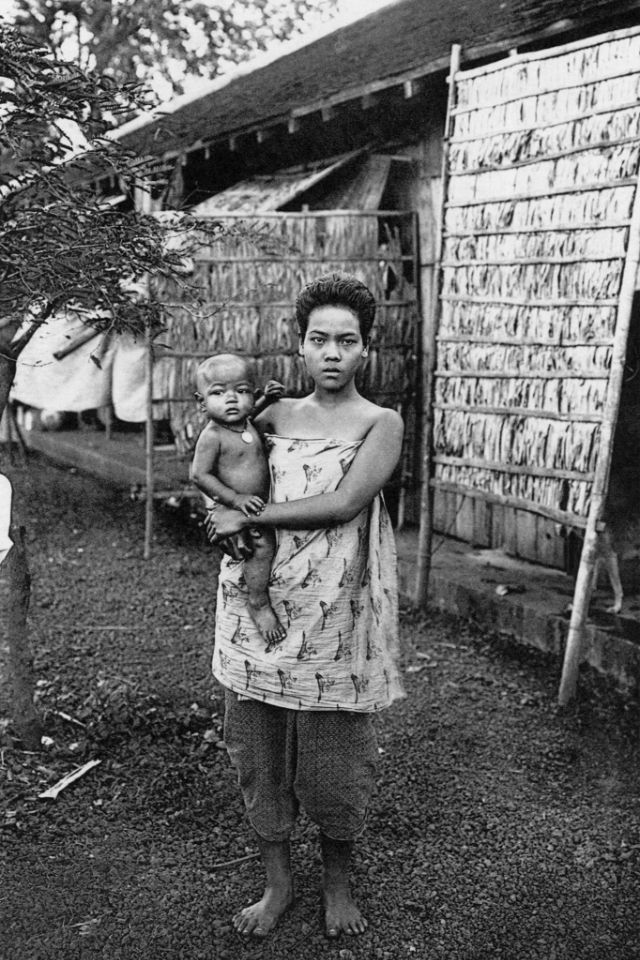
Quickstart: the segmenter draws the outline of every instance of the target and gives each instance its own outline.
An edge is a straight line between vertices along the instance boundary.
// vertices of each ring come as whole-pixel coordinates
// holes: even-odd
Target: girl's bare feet
[[[268,841],[258,836],[257,840],[267,879],[264,895],[259,901],[241,910],[234,916],[232,921],[235,928],[239,933],[245,936],[266,937],[275,926],[279,919],[294,902],[293,884],[290,863],[290,848],[289,841]]]
[[[321,837],[323,868],[322,884],[325,915],[325,926],[328,938],[337,938],[342,933],[349,935],[363,934],[368,924],[352,897],[349,880],[349,868],[352,849],[352,843],[345,841],[335,841],[323,835]]]
[[[233,917],[233,925],[240,934],[247,936],[264,937],[268,935],[275,926],[279,919],[293,903],[293,887],[281,888],[267,886],[261,900],[243,909]]]
[[[348,884],[341,889],[328,890],[325,885],[323,892],[325,915],[325,926],[328,938],[336,938],[342,933],[349,935],[358,935],[364,933],[368,925],[367,921],[361,913],[352,897]]]

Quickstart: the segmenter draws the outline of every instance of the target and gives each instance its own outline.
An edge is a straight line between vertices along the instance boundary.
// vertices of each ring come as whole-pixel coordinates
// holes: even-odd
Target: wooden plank
[[[373,154],[367,158],[354,177],[337,186],[330,194],[326,202],[329,206],[335,203],[336,207],[353,207],[365,210],[376,211],[379,207],[386,186],[391,164],[391,157],[387,155]],[[412,260],[412,256],[401,259]]]
[[[538,529],[537,518],[533,513],[517,510],[514,513],[516,529],[516,555],[523,559],[531,561],[538,561]]]
[[[473,499],[463,494],[456,494],[456,512],[455,535],[457,538],[472,543],[474,526],[474,510]]]
[[[564,570],[565,562],[565,540],[561,535],[558,529],[558,525],[543,517],[536,517],[538,530],[537,539],[537,551],[538,562],[546,566]]]
[[[481,547],[487,547],[491,546],[491,523],[492,505],[485,500],[479,499],[471,500],[473,516],[473,525],[471,542],[474,546]]]
[[[501,504],[491,503],[491,521],[490,546],[495,549],[503,549],[504,545],[505,531],[504,515],[505,507]]]
[[[516,520],[517,512],[512,506],[503,506],[503,548],[504,552],[512,556],[517,556],[517,522]]]
[[[446,501],[448,494],[444,491],[436,489],[433,492],[433,529],[440,533],[446,533],[447,528],[446,521],[446,513],[447,505]]]

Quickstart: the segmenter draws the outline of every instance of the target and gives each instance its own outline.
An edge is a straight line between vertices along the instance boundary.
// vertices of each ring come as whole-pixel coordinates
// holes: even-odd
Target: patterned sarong
[[[268,643],[261,637],[248,613],[242,563],[224,557],[221,567],[217,604],[213,674],[223,685],[242,696],[293,709],[375,712],[404,695],[397,670],[398,632],[396,556],[393,532],[381,494],[349,523],[320,530],[277,530],[277,545],[269,589],[272,605],[288,633],[280,643]],[[276,502],[301,499],[336,490],[363,442],[320,439],[295,439],[270,435],[266,437],[271,476],[271,501]]]

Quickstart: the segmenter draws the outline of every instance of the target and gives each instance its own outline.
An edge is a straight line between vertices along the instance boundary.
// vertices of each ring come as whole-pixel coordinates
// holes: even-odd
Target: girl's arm
[[[217,508],[208,530],[218,539],[236,533],[247,525],[277,527],[292,529],[318,529],[339,525],[352,519],[369,504],[390,478],[400,458],[402,448],[403,424],[399,415],[394,411],[385,409],[367,435],[348,472],[335,491],[293,501],[267,504],[259,516],[249,519],[238,512]]]

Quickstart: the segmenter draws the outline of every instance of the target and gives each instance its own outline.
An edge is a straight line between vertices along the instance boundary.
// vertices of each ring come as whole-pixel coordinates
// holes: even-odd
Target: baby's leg
[[[270,530],[261,530],[259,536],[253,540],[254,548],[253,556],[244,561],[244,575],[248,593],[248,609],[251,617],[262,636],[267,640],[270,645],[274,645],[285,638],[286,631],[276,615],[271,605],[267,589],[271,570],[271,565],[275,550],[275,534]]]

